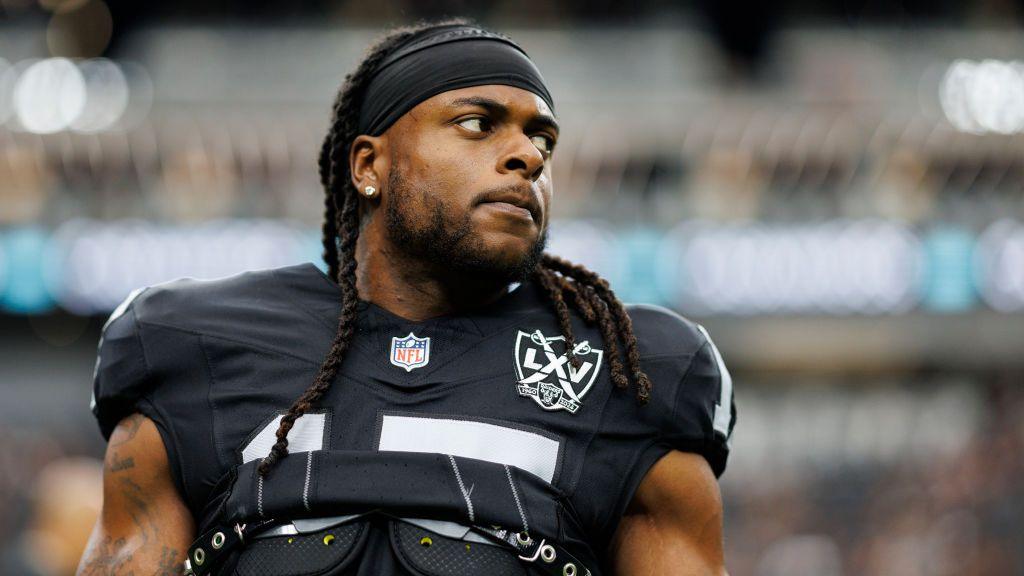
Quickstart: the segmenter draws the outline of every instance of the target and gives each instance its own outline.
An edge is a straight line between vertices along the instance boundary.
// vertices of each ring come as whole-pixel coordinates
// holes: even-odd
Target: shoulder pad
[[[638,340],[642,356],[653,356],[667,354],[693,354],[706,342],[706,336],[701,330],[698,324],[664,307],[644,304],[634,304],[626,306],[633,325],[633,330]]]
[[[658,415],[658,426],[663,440],[675,449],[704,454],[717,476],[724,470],[730,446],[730,440],[736,417],[732,378],[718,349],[704,327],[669,310],[655,306],[639,305],[628,308],[641,349],[642,366],[652,380],[652,412]]]
[[[113,312],[104,325],[101,333],[93,376],[93,390],[90,408],[97,419],[104,438],[108,439],[114,428],[121,419],[131,413],[135,403],[148,389],[150,378],[136,318],[135,303],[146,289],[141,288],[133,291]]]
[[[122,418],[140,409],[139,401],[150,393],[158,383],[168,379],[168,366],[180,368],[193,356],[178,349],[176,343],[186,344],[177,334],[224,334],[236,337],[252,324],[253,317],[273,306],[282,306],[290,300],[273,281],[273,269],[244,273],[216,280],[200,280],[185,278],[135,290],[114,310],[102,329],[93,376],[93,392],[91,408],[98,421],[103,436],[107,438]]]

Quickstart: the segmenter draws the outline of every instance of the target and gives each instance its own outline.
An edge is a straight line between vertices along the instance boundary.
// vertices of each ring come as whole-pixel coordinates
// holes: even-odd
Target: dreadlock
[[[373,44],[355,70],[346,77],[332,107],[332,121],[319,153],[318,164],[320,180],[325,191],[322,235],[323,255],[329,274],[340,286],[342,297],[342,305],[336,333],[328,353],[311,385],[294,403],[282,419],[276,433],[276,442],[259,466],[259,474],[266,475],[279,460],[288,454],[288,434],[297,420],[322,398],[335,378],[355,332],[357,303],[355,250],[359,232],[358,194],[351,180],[348,160],[351,143],[358,135],[358,115],[365,92],[379,64],[410,37],[434,27],[455,24],[469,24],[467,20],[454,19],[394,29]],[[548,296],[562,332],[571,364],[578,369],[581,364],[576,354],[583,347],[576,344],[570,320],[570,306],[579,313],[587,324],[598,326],[605,348],[612,381],[618,389],[627,389],[630,378],[635,383],[637,400],[643,405],[649,399],[651,382],[640,367],[638,348],[631,321],[622,304],[604,279],[582,266],[545,253],[531,277]],[[625,367],[620,349],[620,344],[625,350]]]

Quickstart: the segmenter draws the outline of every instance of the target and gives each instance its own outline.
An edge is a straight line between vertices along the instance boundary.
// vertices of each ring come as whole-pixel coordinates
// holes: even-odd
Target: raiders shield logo
[[[539,330],[529,333],[519,330],[515,346],[515,367],[518,378],[517,388],[519,395],[531,398],[546,410],[565,410],[575,414],[580,408],[582,399],[594,382],[601,366],[603,351],[591,347],[587,341],[576,343],[575,354],[581,361],[579,370],[573,368],[566,353],[564,336],[546,337]]]

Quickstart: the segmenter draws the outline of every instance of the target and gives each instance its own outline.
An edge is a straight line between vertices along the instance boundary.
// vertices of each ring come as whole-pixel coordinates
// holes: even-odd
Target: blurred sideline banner
[[[624,300],[658,303],[698,317],[900,315],[915,312],[944,314],[986,309],[1005,314],[1024,310],[1024,225],[1014,220],[1000,220],[977,233],[958,227],[937,225],[918,230],[894,221],[875,219],[843,220],[794,224],[684,222],[670,229],[614,227],[601,222],[576,220],[553,222],[549,251],[583,263],[608,278]],[[0,308],[12,314],[41,314],[60,308],[77,315],[107,314],[133,289],[184,277],[211,279],[247,271],[311,261],[320,264],[320,231],[277,219],[223,219],[192,225],[162,225],[144,220],[105,221],[74,219],[51,231],[36,227],[0,228]]]

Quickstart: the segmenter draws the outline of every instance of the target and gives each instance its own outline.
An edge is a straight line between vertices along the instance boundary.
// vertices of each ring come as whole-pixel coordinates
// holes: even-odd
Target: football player
[[[113,312],[102,333],[94,379],[93,411],[107,441],[103,510],[79,569],[79,574],[398,574],[723,575],[722,507],[717,478],[724,470],[736,416],[731,378],[705,329],[661,307],[623,306],[605,280],[585,268],[543,252],[553,194],[550,162],[560,136],[552,97],[534,63],[512,40],[460,20],[393,30],[372,47],[341,88],[318,162],[326,197],[323,240],[326,274],[310,263],[207,281],[184,279],[138,290]]]

